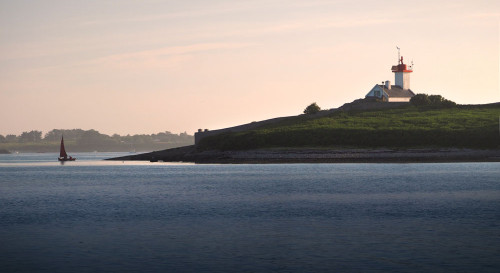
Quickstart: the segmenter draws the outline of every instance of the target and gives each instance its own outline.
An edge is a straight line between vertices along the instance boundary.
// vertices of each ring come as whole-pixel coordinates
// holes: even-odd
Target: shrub
[[[417,94],[410,99],[410,103],[416,106],[429,105],[431,102],[428,95],[426,94]]]
[[[305,114],[314,114],[318,113],[321,109],[315,102],[311,104],[305,108],[304,113]]]
[[[455,102],[445,99],[441,102],[441,105],[444,107],[453,107],[457,105]]]
[[[429,95],[428,98],[430,102],[430,104],[439,104],[445,99],[440,95]]]
[[[452,101],[446,99],[440,95],[417,94],[411,98],[410,101],[411,104],[417,106],[423,106],[427,105],[441,107],[447,108],[456,106],[456,103]]]

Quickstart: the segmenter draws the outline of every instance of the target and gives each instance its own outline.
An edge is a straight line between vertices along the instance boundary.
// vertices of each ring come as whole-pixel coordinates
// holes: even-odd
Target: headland
[[[472,105],[462,105],[451,107],[416,107],[406,103],[396,103],[361,101],[355,101],[339,108],[322,111],[312,115],[302,115],[278,118],[212,131],[199,131],[196,135],[196,144],[188,146],[141,154],[115,158],[109,160],[139,160],[173,162],[216,163],[242,164],[253,163],[399,163],[422,162],[500,162],[500,138],[498,121],[500,114],[500,104]]]

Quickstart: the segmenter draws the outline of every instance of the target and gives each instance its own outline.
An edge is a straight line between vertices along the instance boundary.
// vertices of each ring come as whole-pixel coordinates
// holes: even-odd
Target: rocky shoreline
[[[500,162],[500,150],[485,150],[465,149],[445,148],[403,149],[326,149],[316,148],[267,149],[236,151],[197,151],[195,145],[188,146],[141,154],[107,159],[111,160],[127,161],[131,160],[158,162],[156,161],[171,162],[189,162],[201,164],[258,164],[281,163],[408,163],[467,162]]]

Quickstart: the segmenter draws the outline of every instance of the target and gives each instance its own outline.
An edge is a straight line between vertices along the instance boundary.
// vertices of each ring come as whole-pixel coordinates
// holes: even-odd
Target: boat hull
[[[58,161],[74,161],[77,159],[75,158],[58,158]]]

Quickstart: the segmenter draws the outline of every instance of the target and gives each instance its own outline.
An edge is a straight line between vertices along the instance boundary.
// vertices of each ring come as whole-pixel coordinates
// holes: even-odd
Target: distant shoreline
[[[187,146],[183,147],[141,154],[131,155],[108,159],[106,160],[135,161],[149,161],[154,162],[158,161],[169,162],[190,162],[200,164],[262,164],[295,163],[434,163],[457,162],[500,162],[500,150],[484,150],[445,148],[399,149],[323,149],[319,148],[267,149],[236,151],[209,151],[197,152],[195,146]]]

